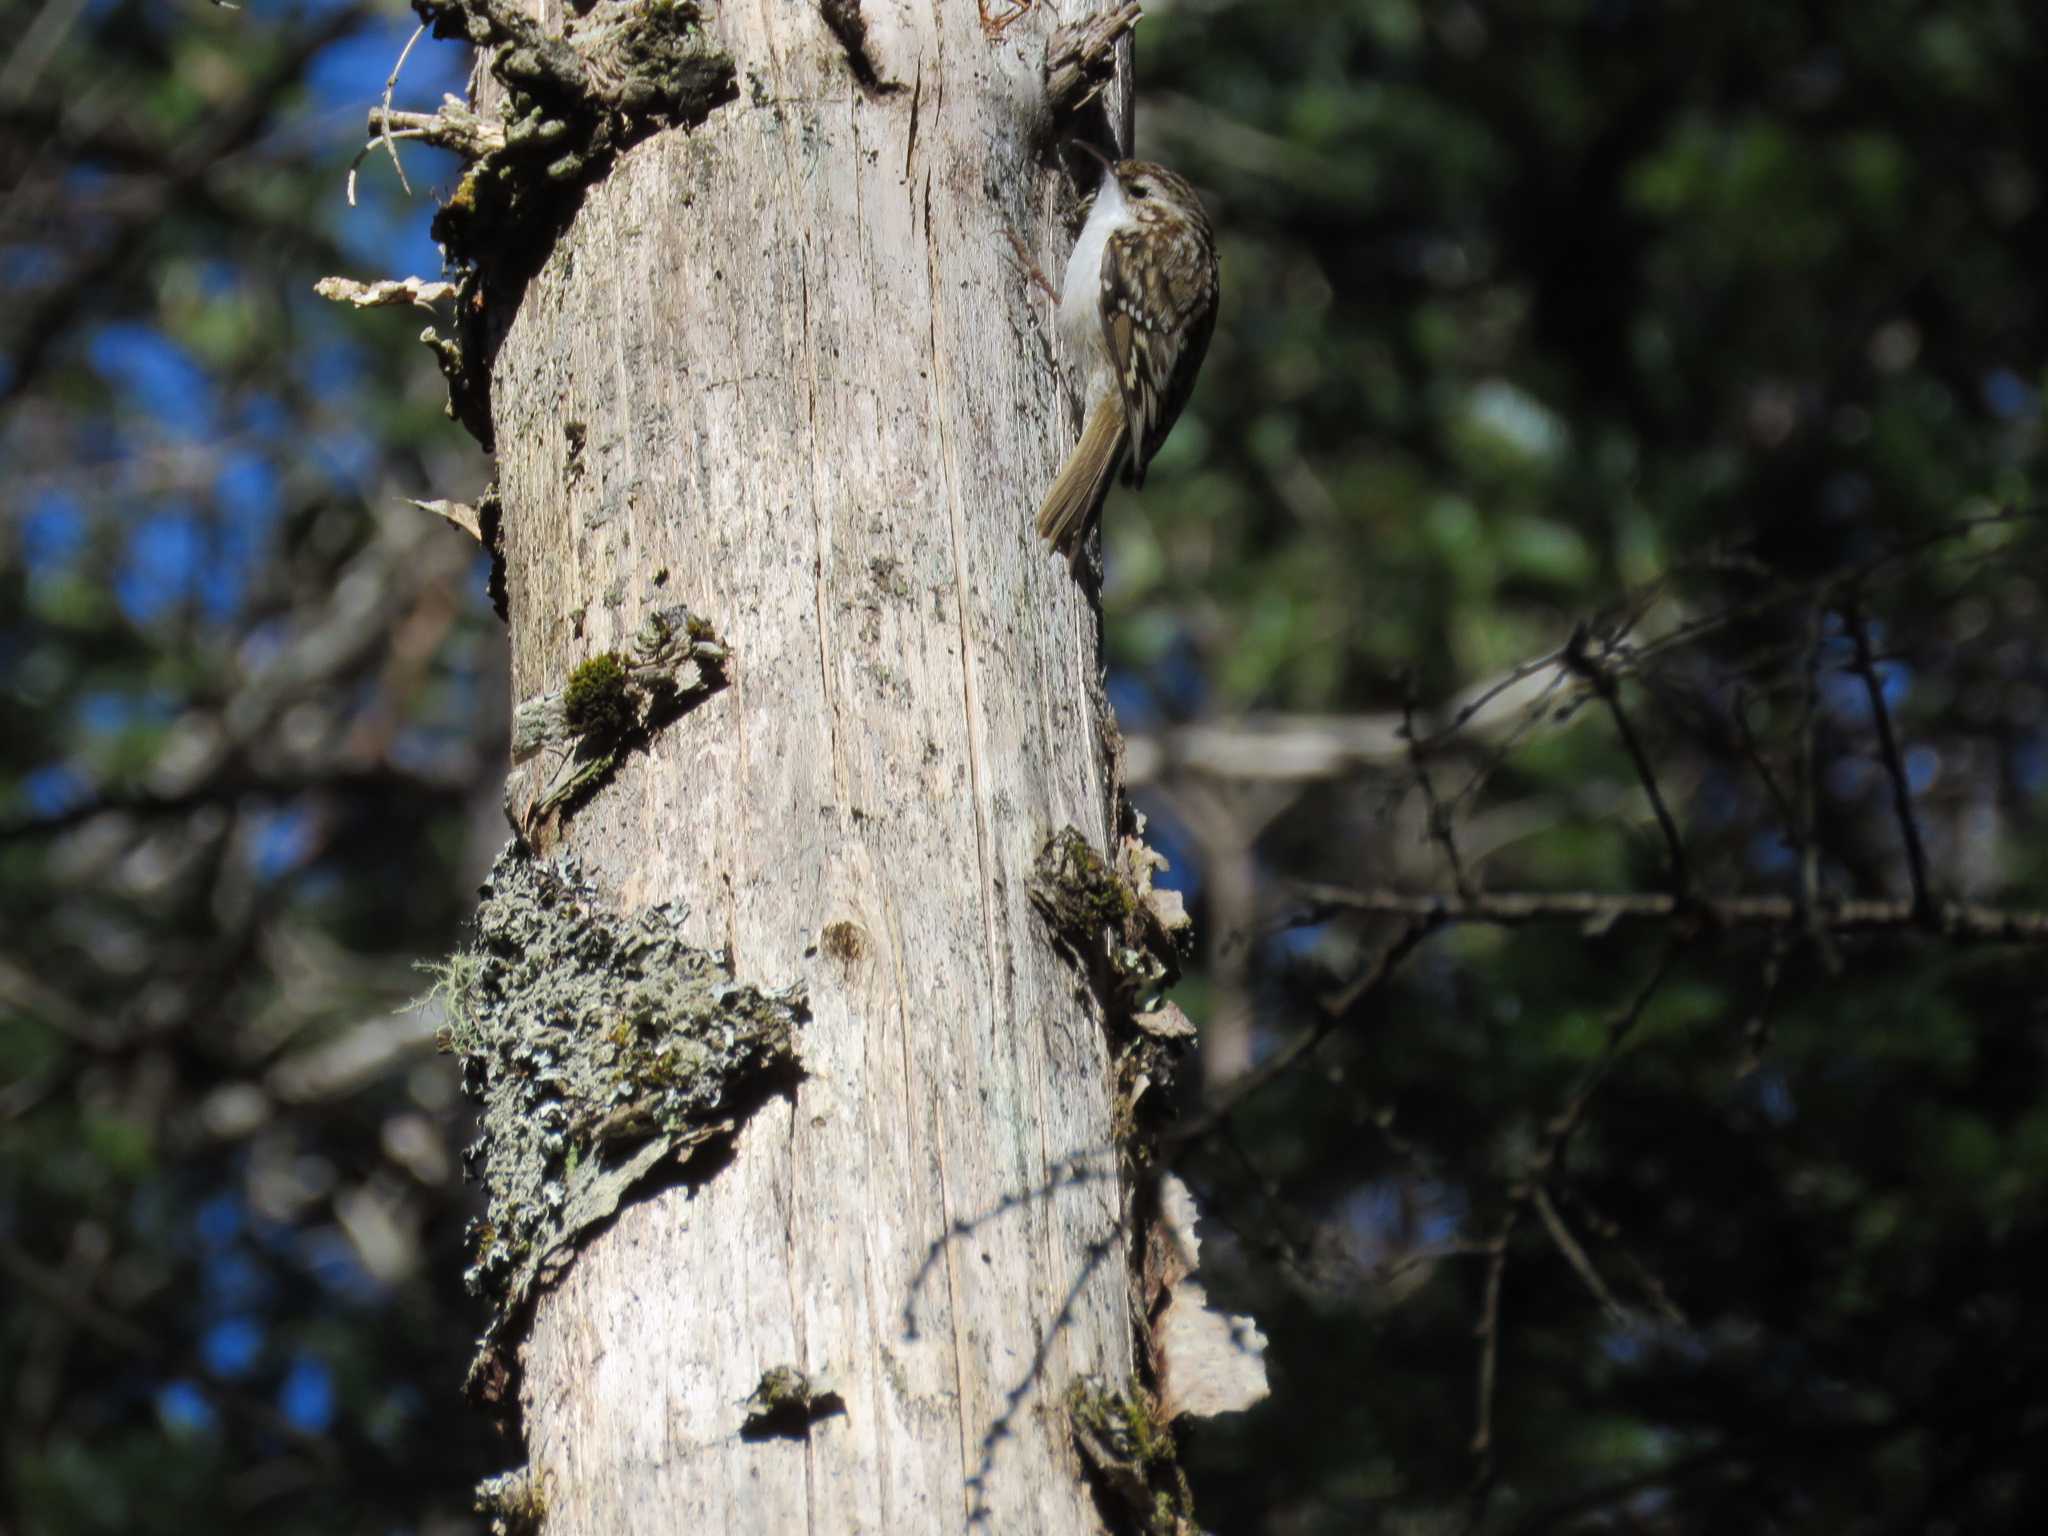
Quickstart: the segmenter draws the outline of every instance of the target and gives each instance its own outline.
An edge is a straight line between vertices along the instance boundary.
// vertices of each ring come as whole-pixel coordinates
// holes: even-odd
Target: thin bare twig
[[[1627,1242],[1618,1223],[1593,1206],[1580,1189],[1562,1185],[1557,1194],[1575,1208],[1584,1225],[1613,1250],[1631,1276],[1636,1287],[1660,1320],[1674,1328],[1685,1329],[1691,1326],[1685,1313],[1672,1298],[1664,1283],[1635,1252]]]
[[[1034,7],[1036,0],[1008,0],[1013,9],[999,15],[991,13],[988,0],[978,0],[979,17],[984,36],[992,40],[999,38],[1008,27],[1029,13]]]
[[[1544,1148],[1532,1162],[1532,1183],[1548,1177],[1560,1165],[1592,1099],[1618,1059],[1620,1051],[1676,965],[1687,940],[1675,936],[1666,943],[1654,969],[1625,1010],[1610,1020],[1600,1053],[1588,1067],[1578,1087],[1561,1112],[1550,1121]]]
[[[1756,772],[1778,816],[1788,831],[1796,826],[1797,810],[1774,773],[1750,722],[1748,712],[1749,692],[1738,682],[1729,711],[1735,725],[1737,748]]]
[[[1498,1374],[1499,1317],[1509,1240],[1519,1215],[1519,1205],[1504,1219],[1500,1230],[1488,1246],[1489,1255],[1481,1317],[1475,1331],[1481,1345],[1476,1384],[1475,1429],[1469,1449],[1476,1462],[1466,1530],[1474,1529],[1481,1518],[1492,1480],[1492,1419]]]
[[[1794,941],[1790,934],[1780,931],[1774,935],[1763,965],[1758,998],[1745,1024],[1743,1033],[1744,1055],[1736,1076],[1745,1078],[1760,1066],[1771,1041],[1771,1011],[1783,973],[1784,963]]]
[[[1569,1229],[1544,1186],[1538,1183],[1533,1186],[1531,1199],[1538,1216],[1556,1248],[1585,1285],[1612,1322],[1625,1327],[1635,1326],[1637,1322],[1634,1314],[1616,1298]]]
[[[408,197],[413,195],[394,141],[398,137],[414,137],[419,135],[393,131],[393,93],[400,74],[412,50],[427,29],[423,23],[415,31],[404,46],[385,84],[381,110],[372,109],[371,118],[380,135],[355,156],[348,169],[346,181],[346,201],[351,208],[356,206],[357,173],[362,162],[380,143],[388,152],[401,185]]]
[[[1456,842],[1451,812],[1438,795],[1421,746],[1415,734],[1415,700],[1411,679],[1404,693],[1402,733],[1406,740],[1412,772],[1425,801],[1430,838],[1443,849],[1455,886],[1461,897],[1469,898],[1473,891]]]
[[[1324,1018],[1295,1036],[1252,1071],[1236,1081],[1225,1096],[1202,1113],[1174,1128],[1165,1139],[1173,1144],[1185,1144],[1206,1137],[1231,1118],[1244,1103],[1288,1071],[1346,1022],[1346,1017],[1359,1000],[1381,987],[1438,924],[1425,917],[1411,922],[1403,933],[1358,977],[1323,1002]]]
[[[1553,711],[1547,702],[1574,678],[1569,669],[1559,665],[1550,668],[1550,675],[1523,710],[1519,719],[1501,737],[1496,745],[1478,765],[1462,788],[1452,798],[1453,807],[1475,797],[1493,773],[1537,726],[1545,721],[1563,721],[1575,713],[1586,694],[1569,697]],[[1439,733],[1438,740],[1449,733]]]
[[[1626,671],[1636,671],[1666,651],[1680,649],[1750,618],[1759,617],[1800,599],[1821,600],[1844,580],[1866,585],[1892,565],[1902,564],[1943,544],[1969,536],[1981,529],[2041,518],[2044,514],[2036,509],[2007,508],[1991,514],[1959,518],[1923,536],[1901,542],[1874,555],[1846,573],[1836,572],[1816,581],[1786,584],[1730,607],[1680,624],[1661,636],[1628,649]],[[1661,579],[1667,581],[1678,572],[1674,570]]]
[[[395,87],[409,55],[427,29],[423,23],[408,39],[386,81],[382,101],[384,112],[384,124],[383,141],[402,187],[408,197],[413,194],[407,179],[390,130],[390,115],[392,111]]]
[[[1799,803],[1800,903],[1805,928],[1829,975],[1840,973],[1841,957],[1820,914],[1820,852],[1817,830],[1817,809],[1819,772],[1820,658],[1825,628],[1826,601],[1817,599],[1809,610],[1804,675],[1805,684],[1801,730],[1800,797]]]
[[[1006,229],[1006,234],[1025,277],[1046,295],[1056,307],[1061,301],[1061,292],[1049,279],[1033,257],[1029,247],[1020,233],[1013,227]]]
[[[1390,712],[1342,717],[1269,715],[1239,720],[1198,721],[1153,733],[1134,732],[1127,738],[1129,774],[1133,782],[1155,781],[1174,769],[1189,769],[1217,777],[1295,781],[1336,779],[1363,769],[1390,767],[1409,757],[1410,746],[1399,715]],[[1468,780],[1446,796],[1453,809],[1473,796],[1508,753],[1538,725],[1567,718],[1590,694],[1565,662],[1566,646],[1560,646],[1514,666],[1453,700],[1420,709],[1413,744],[1426,754],[1474,744],[1466,729],[1483,718],[1488,741],[1498,743]],[[1633,595],[1627,609],[1597,626],[1599,664],[1615,682],[1645,675],[1651,662],[1747,621],[1800,605],[1824,615],[1840,575],[1822,581],[1781,584],[1716,612],[1685,620],[1650,640],[1628,639],[1670,584],[1668,579]],[[1851,578],[1864,581],[1909,556],[1991,526],[2008,524],[2035,514],[2010,512],[1956,522],[1937,533],[1888,550],[1858,568]]]
[[[1434,746],[1453,736],[1495,699],[1520,683],[1545,671],[1558,668],[1563,659],[1563,651],[1560,647],[1516,665],[1456,708],[1448,722],[1423,742],[1423,746]],[[1555,688],[1556,678],[1550,686]]]
[[[1891,786],[1894,809],[1904,842],[1915,913],[1924,924],[1939,925],[1929,887],[1925,853],[1916,818],[1912,809],[1910,784],[1869,643],[1867,628],[1858,599],[1852,597],[1844,616],[1854,645],[1853,671],[1863,680],[1873,717],[1882,762]]]
[[[1498,1375],[1500,1301],[1509,1244],[1525,1212],[1535,1208],[1540,1216],[1550,1206],[1545,1185],[1557,1173],[1591,1102],[1636,1026],[1676,965],[1687,941],[1675,935],[1665,946],[1655,967],[1625,1009],[1610,1020],[1602,1047],[1562,1110],[1549,1121],[1541,1147],[1530,1158],[1523,1180],[1515,1186],[1490,1244],[1490,1257],[1481,1316],[1475,1332],[1480,1341],[1472,1454],[1475,1464],[1465,1531],[1475,1530],[1484,1517],[1492,1486],[1492,1415]],[[1559,1221],[1551,1234],[1561,1250],[1611,1312],[1619,1307]]]
[[[1681,899],[1688,897],[1691,889],[1690,871],[1682,839],[1659,786],[1652,765],[1619,699],[1619,684],[1603,660],[1592,655],[1589,649],[1590,633],[1584,624],[1578,626],[1565,649],[1565,665],[1588,683],[1607,708],[1649,800],[1667,848],[1673,892]]]

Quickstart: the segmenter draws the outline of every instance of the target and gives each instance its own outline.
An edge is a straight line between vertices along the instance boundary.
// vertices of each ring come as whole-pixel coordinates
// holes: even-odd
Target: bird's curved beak
[[[1085,140],[1076,139],[1069,141],[1070,147],[1079,150],[1096,163],[1105,174],[1112,169],[1112,161],[1095,145]]]

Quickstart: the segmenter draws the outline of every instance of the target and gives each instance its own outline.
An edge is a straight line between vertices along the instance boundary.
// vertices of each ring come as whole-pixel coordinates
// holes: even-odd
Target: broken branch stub
[[[577,666],[562,688],[522,701],[514,711],[511,750],[513,765],[505,783],[504,808],[513,828],[524,841],[544,849],[562,815],[603,785],[627,752],[646,745],[657,731],[723,684],[722,666],[730,654],[708,622],[679,604],[647,614],[626,652],[602,652]]]

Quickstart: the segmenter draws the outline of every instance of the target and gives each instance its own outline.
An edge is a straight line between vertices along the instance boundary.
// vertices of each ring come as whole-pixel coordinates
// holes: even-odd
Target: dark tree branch
[[[1936,908],[1931,925],[1910,903],[1886,900],[1823,901],[1809,913],[1802,902],[1781,895],[1683,900],[1667,894],[1578,892],[1488,892],[1469,897],[1306,884],[1295,887],[1308,909],[1289,920],[1289,926],[1305,926],[1344,911],[1409,919],[1430,928],[1470,922],[1510,927],[1549,923],[1576,923],[1595,933],[1622,922],[1667,922],[1685,915],[1710,928],[1804,931],[1810,920],[1831,934],[1898,932],[1932,927],[1949,938],[1967,942],[2048,944],[2048,911],[2000,908],[1976,904],[1946,903]]]
[[[1910,783],[1868,639],[1867,627],[1858,601],[1852,599],[1844,615],[1854,644],[1853,669],[1863,681],[1873,717],[1882,762],[1891,786],[1894,811],[1899,823],[1908,865],[1914,912],[1919,921],[1933,928],[1941,925],[1930,893],[1924,846],[1912,807]]]
[[[1682,901],[1690,896],[1691,878],[1686,854],[1676,823],[1668,808],[1648,756],[1620,702],[1618,681],[1602,659],[1594,657],[1589,650],[1590,632],[1582,623],[1568,641],[1563,658],[1572,672],[1587,682],[1609,712],[1651,805],[1666,845],[1673,891]]]
[[[1475,1464],[1463,1530],[1469,1534],[1483,1522],[1493,1483],[1493,1412],[1497,1385],[1501,1303],[1509,1241],[1521,1208],[1519,1204],[1513,1207],[1487,1248],[1488,1258],[1481,1315],[1475,1331],[1481,1346],[1475,1388],[1475,1427],[1469,1450]]]
[[[1800,860],[1800,906],[1805,928],[1830,975],[1840,970],[1840,957],[1820,913],[1820,852],[1817,829],[1818,782],[1819,778],[1820,657],[1825,625],[1825,602],[1817,601],[1809,607],[1804,672],[1804,695],[1800,734],[1799,822],[1797,829]]]
[[[1282,1076],[1344,1024],[1355,1004],[1378,990],[1438,924],[1425,919],[1412,922],[1403,934],[1365,971],[1324,1003],[1325,1017],[1290,1040],[1265,1061],[1237,1081],[1220,1101],[1175,1129],[1166,1138],[1171,1144],[1184,1144],[1201,1139],[1228,1121],[1246,1101]]]
[[[1525,1214],[1533,1208],[1544,1219],[1560,1252],[1612,1315],[1618,1306],[1578,1245],[1563,1228],[1549,1201],[1546,1185],[1556,1175],[1591,1102],[1641,1018],[1677,964],[1687,941],[1676,935],[1667,941],[1656,965],[1627,1007],[1610,1021],[1600,1053],[1586,1069],[1570,1099],[1548,1123],[1541,1146],[1530,1158],[1522,1178],[1509,1192],[1509,1203],[1487,1245],[1489,1259],[1481,1317],[1474,1331],[1481,1344],[1476,1386],[1475,1429],[1470,1449],[1474,1464],[1465,1531],[1477,1530],[1485,1515],[1493,1483],[1492,1424],[1498,1373],[1500,1301],[1510,1243]]]
[[[1404,700],[1402,733],[1406,740],[1412,773],[1424,800],[1427,812],[1429,837],[1442,848],[1460,897],[1470,898],[1474,891],[1456,843],[1454,822],[1450,807],[1444,803],[1438,794],[1415,730],[1415,701],[1411,679]]]

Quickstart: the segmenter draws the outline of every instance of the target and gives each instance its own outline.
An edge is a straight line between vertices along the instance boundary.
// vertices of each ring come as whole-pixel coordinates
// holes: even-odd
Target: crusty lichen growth
[[[1167,1091],[1194,1028],[1180,1011],[1159,996],[1177,978],[1192,926],[1177,892],[1155,888],[1152,878],[1167,862],[1144,842],[1144,818],[1126,805],[1114,862],[1093,846],[1071,826],[1050,836],[1034,864],[1028,889],[1058,944],[1084,966],[1098,1001],[1113,1051],[1112,1134],[1128,1170],[1147,1167],[1156,1160],[1159,1130],[1171,1106]]]
[[[530,276],[539,269],[586,187],[603,177],[621,151],[665,126],[695,126],[738,94],[734,63],[706,29],[695,0],[594,0],[552,34],[512,0],[413,0],[413,7],[436,37],[462,38],[478,47],[485,67],[505,88],[502,122],[481,123],[467,105],[452,100],[424,124],[407,122],[407,134],[454,149],[473,161],[433,221],[432,232],[461,281],[457,298],[458,335],[435,345],[450,386],[450,410],[488,450],[493,444],[488,392],[490,354]]]
[[[474,1489],[474,1508],[477,1513],[486,1516],[491,1536],[532,1536],[541,1530],[546,1511],[546,1499],[541,1483],[527,1465],[482,1479]]]
[[[1059,930],[1084,941],[1093,937],[1093,931],[1110,924],[1121,925],[1133,912],[1134,900],[1101,853],[1092,847],[1081,832],[1069,825],[1051,836],[1035,863],[1032,894]]]
[[[1115,1501],[1131,1527],[1147,1536],[1190,1536],[1198,1529],[1193,1521],[1191,1492],[1179,1460],[1173,1430],[1160,1420],[1150,1395],[1134,1380],[1120,1391],[1098,1377],[1077,1380],[1067,1397],[1068,1420],[1075,1444],[1103,1494]]]
[[[1121,839],[1116,866],[1074,827],[1063,828],[1048,839],[1034,864],[1029,887],[1032,898],[1060,940],[1085,961],[1102,963],[1121,1011],[1143,1007],[1178,977],[1189,925],[1177,893],[1153,890],[1152,873],[1166,862],[1143,843],[1141,819],[1134,834]]]
[[[434,233],[455,263],[504,258],[506,241],[523,247],[548,228],[554,191],[600,177],[618,152],[666,124],[695,125],[738,93],[733,62],[704,29],[699,6],[686,0],[603,0],[582,17],[571,17],[558,37],[504,0],[415,0],[414,7],[438,37],[460,36],[482,48],[488,69],[507,89],[502,145],[479,158],[435,220]]]
[[[485,1351],[537,1285],[567,1260],[581,1234],[610,1216],[634,1184],[724,1134],[795,1071],[794,1029],[805,1015],[800,988],[767,991],[735,982],[727,955],[683,942],[683,910],[667,903],[622,918],[607,908],[571,859],[537,860],[514,845],[502,853],[483,889],[474,944],[439,967],[436,991],[449,1009],[444,1043],[461,1057],[465,1087],[481,1104],[481,1136],[468,1155],[487,1188],[488,1211],[471,1226],[470,1288],[496,1303]]]

